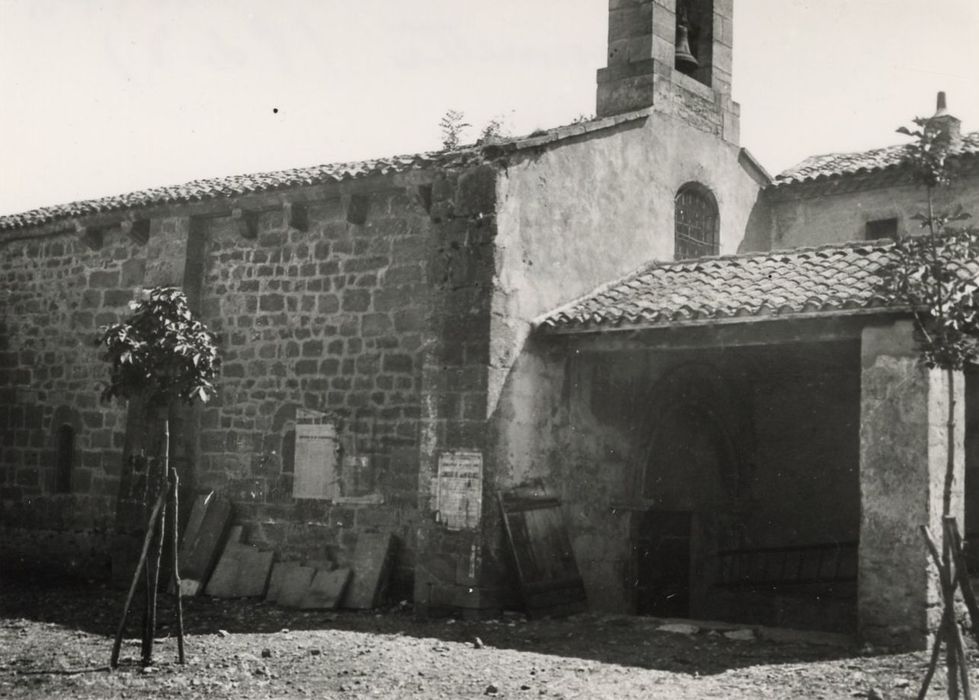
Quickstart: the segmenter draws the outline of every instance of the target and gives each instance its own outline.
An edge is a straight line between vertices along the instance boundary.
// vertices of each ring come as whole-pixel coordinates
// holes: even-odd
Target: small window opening
[[[75,437],[75,431],[70,425],[64,424],[57,430],[57,456],[56,467],[57,471],[55,488],[58,493],[69,493],[71,489],[71,482],[72,466],[74,461]]]
[[[707,188],[695,183],[690,183],[679,190],[675,200],[675,259],[680,260],[719,254],[718,225],[717,207],[713,196]]]
[[[898,230],[898,218],[890,218],[867,221],[865,231],[865,240],[874,240],[887,238],[896,239]]]
[[[296,433],[293,428],[283,435],[281,446],[281,471],[285,474],[294,474],[296,445]]]

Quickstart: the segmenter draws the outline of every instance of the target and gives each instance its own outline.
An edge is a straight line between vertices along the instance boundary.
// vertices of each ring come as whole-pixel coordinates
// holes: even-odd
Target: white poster
[[[453,451],[440,453],[438,465],[436,500],[437,520],[451,530],[474,529],[479,527],[481,514],[483,458],[481,452],[469,451]]]
[[[338,496],[337,460],[338,444],[336,426],[326,415],[316,412],[300,409],[297,413],[295,432],[296,437],[293,494],[294,498],[321,499],[332,500]]]

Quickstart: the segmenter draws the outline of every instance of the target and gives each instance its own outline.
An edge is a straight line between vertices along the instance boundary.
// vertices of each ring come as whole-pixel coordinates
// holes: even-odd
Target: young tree
[[[141,553],[126,600],[113,648],[110,665],[117,666],[122,636],[131,601],[141,572],[146,564],[146,606],[144,610],[142,649],[142,665],[151,665],[156,621],[156,600],[160,562],[166,526],[167,495],[171,494],[171,515],[169,519],[173,546],[173,573],[177,589],[178,637],[180,663],[184,662],[181,606],[177,554],[177,472],[169,469],[169,409],[176,402],[206,402],[215,394],[214,379],[220,363],[215,336],[191,313],[185,294],[177,288],[165,287],[150,290],[142,300],[131,304],[132,316],[124,322],[103,328],[96,343],[105,347],[104,359],[110,363],[109,379],[101,394],[103,400],[122,399],[132,404],[142,402],[150,414],[161,420],[163,425],[162,466],[159,496],[151,511]],[[147,556],[152,545],[152,558],[147,564]]]
[[[442,133],[442,145],[444,150],[451,150],[460,146],[462,135],[467,128],[471,127],[470,123],[466,122],[464,113],[460,111],[448,109],[439,122],[439,126]]]
[[[939,96],[939,115],[930,119],[916,118],[912,129],[902,127],[898,131],[915,139],[907,148],[906,162],[918,183],[924,186],[927,198],[927,212],[912,217],[920,223],[923,235],[901,238],[894,244],[892,261],[884,280],[885,292],[895,301],[907,306],[913,315],[923,363],[929,368],[944,370],[947,387],[947,462],[943,488],[943,532],[941,554],[927,526],[921,526],[927,546],[939,572],[943,614],[930,663],[919,697],[926,693],[938,661],[941,645],[945,643],[949,698],[957,698],[960,679],[966,697],[971,698],[967,664],[960,631],[955,618],[955,593],[959,586],[972,617],[973,633],[979,633],[979,614],[964,565],[958,527],[951,513],[951,502],[955,476],[955,384],[958,371],[979,359],[979,230],[961,225],[968,217],[959,206],[949,211],[938,211],[940,190],[948,185],[952,177],[950,157],[954,144],[952,131],[943,127],[944,95]]]

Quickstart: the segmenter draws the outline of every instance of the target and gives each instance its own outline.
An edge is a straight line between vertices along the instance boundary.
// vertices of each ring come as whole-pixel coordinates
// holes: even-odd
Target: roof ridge
[[[894,242],[888,239],[877,239],[873,240],[856,240],[827,243],[816,245],[787,248],[771,249],[763,251],[749,251],[741,253],[733,253],[670,261],[661,261],[647,264],[648,269],[688,264],[693,265],[709,261],[721,261],[802,254],[834,249],[857,248],[862,247],[880,249],[891,247]]]

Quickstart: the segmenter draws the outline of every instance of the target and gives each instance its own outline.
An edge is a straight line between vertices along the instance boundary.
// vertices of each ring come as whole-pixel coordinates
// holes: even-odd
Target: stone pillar
[[[872,643],[901,648],[925,648],[940,619],[936,569],[930,562],[919,526],[927,525],[937,539],[941,536],[942,501],[948,454],[948,384],[944,370],[929,370],[920,364],[911,321],[898,321],[891,324],[864,328],[862,338],[860,460],[861,524],[859,550],[858,611],[860,637]],[[955,458],[951,513],[963,524],[964,437],[964,377],[958,371],[953,378],[955,409],[955,431],[953,439]]]

